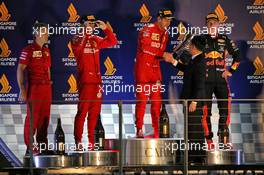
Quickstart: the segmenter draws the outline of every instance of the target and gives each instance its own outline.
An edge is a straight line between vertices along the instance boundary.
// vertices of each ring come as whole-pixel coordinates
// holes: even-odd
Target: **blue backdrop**
[[[168,0],[74,0],[17,0],[11,1],[5,0],[1,1],[0,12],[0,37],[1,41],[0,46],[0,103],[17,103],[17,99],[19,91],[16,80],[16,70],[21,49],[32,41],[32,24],[37,20],[48,23],[53,26],[71,26],[78,25],[80,17],[84,14],[94,14],[97,18],[107,22],[112,27],[118,38],[119,44],[113,48],[105,49],[101,51],[101,69],[104,85],[110,84],[129,85],[134,85],[133,69],[136,52],[137,35],[138,31],[142,26],[155,21],[156,15],[159,8],[168,8],[174,11],[176,19],[172,24],[172,27],[176,27],[182,24],[186,27],[188,26],[204,26],[204,20],[207,13],[214,11],[219,15],[225,26],[232,26],[232,33],[229,37],[233,39],[241,50],[241,64],[238,70],[229,80],[233,98],[249,98],[256,99],[261,92],[264,80],[264,70],[263,66],[264,50],[264,16],[264,2],[260,0]],[[53,99],[56,102],[61,101],[64,103],[75,103],[78,99],[77,91],[75,82],[76,74],[76,63],[72,57],[69,42],[71,35],[51,35],[49,47],[51,51],[52,59]],[[180,72],[167,63],[162,63],[163,82],[166,86],[165,99],[174,97],[177,98],[182,85],[182,76]],[[104,100],[131,100],[135,99],[133,92],[121,92],[117,93],[104,94]],[[175,43],[177,44],[180,38],[179,35],[171,35],[167,50],[170,51]],[[106,59],[108,64],[113,64],[114,68],[113,75],[107,75],[105,63]],[[228,56],[227,63],[230,63],[230,56]]]

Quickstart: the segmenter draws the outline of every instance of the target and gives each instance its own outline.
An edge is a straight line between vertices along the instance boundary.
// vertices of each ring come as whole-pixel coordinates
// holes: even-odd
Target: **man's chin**
[[[214,33],[210,34],[209,32],[209,35],[213,38],[214,38],[218,35]]]

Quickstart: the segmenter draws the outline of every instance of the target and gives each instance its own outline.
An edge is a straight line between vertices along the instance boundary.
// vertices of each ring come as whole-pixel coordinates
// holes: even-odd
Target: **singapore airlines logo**
[[[140,9],[140,13],[142,17],[140,22],[145,23],[150,22],[151,18],[152,20],[152,16],[150,16],[149,10],[147,8],[145,4],[143,4]]]
[[[77,93],[78,92],[77,83],[75,78],[73,74],[71,74],[68,80],[68,85],[69,83],[70,88],[68,92],[69,93]]]
[[[68,58],[74,58],[74,54],[72,48],[71,42],[69,42],[67,46],[69,50],[69,53]]]
[[[114,66],[110,58],[111,57],[107,57],[107,58],[104,62],[104,64],[106,68],[105,76],[106,75],[111,76],[112,74],[113,76],[116,71],[116,67],[115,69]]]
[[[184,72],[180,71],[178,71],[177,75],[179,76],[183,76],[184,74]]]
[[[220,4],[218,4],[215,10],[215,12],[219,18],[220,22],[223,23],[229,18],[226,16],[225,17],[225,13],[223,9]]]
[[[69,15],[68,23],[69,22],[77,22],[77,21],[79,18],[80,17],[77,13],[77,11],[73,4],[71,3],[68,8],[67,11]]]
[[[9,93],[12,88],[9,84],[8,80],[5,74],[3,74],[0,80],[0,85],[1,83],[2,89],[1,88],[0,93]]]
[[[264,0],[255,0],[254,5],[264,5]]]
[[[251,0],[253,1],[252,5],[247,5],[246,8],[248,10],[249,14],[264,14],[264,9],[263,11],[264,4],[264,0],[253,0],[255,1]]]
[[[1,13],[0,21],[4,21],[5,22],[9,20],[11,16],[9,13],[7,8],[5,4],[4,3],[3,1],[2,4],[0,6],[0,15]]]
[[[9,47],[7,43],[3,37],[0,43],[0,48],[1,50],[0,57],[8,57],[10,55],[11,51],[10,52]]]
[[[254,40],[260,41],[258,40],[264,40],[264,34],[263,29],[259,22],[256,22],[256,23],[253,28],[253,30],[255,33],[255,35]]]
[[[254,74],[254,75],[259,76],[264,75],[264,67],[262,63],[260,58],[257,56],[253,63],[255,68],[256,68],[256,70]]]

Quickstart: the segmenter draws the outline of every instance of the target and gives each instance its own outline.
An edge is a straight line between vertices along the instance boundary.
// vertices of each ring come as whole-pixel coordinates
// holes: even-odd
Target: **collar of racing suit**
[[[161,29],[159,25],[158,26],[158,22],[155,22],[154,24],[157,29],[162,33],[164,32],[165,34],[166,30],[165,29]]]

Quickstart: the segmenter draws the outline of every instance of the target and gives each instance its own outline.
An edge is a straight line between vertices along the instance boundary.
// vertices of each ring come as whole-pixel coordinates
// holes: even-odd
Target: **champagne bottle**
[[[57,121],[57,125],[54,137],[55,149],[55,153],[61,155],[63,155],[65,152],[65,137],[64,132],[61,125],[61,118],[58,118]]]
[[[225,129],[220,130],[219,135],[219,143],[225,144],[224,145],[224,149],[226,149],[226,147],[227,147],[229,143],[229,138],[230,140],[229,135],[230,137],[229,133],[229,129],[227,128],[223,128]]]
[[[95,144],[97,144],[98,150],[104,150],[105,138],[105,131],[102,124],[101,120],[101,116],[99,115],[97,122],[97,124],[95,130],[94,137],[95,135]]]
[[[169,138],[170,136],[170,130],[169,117],[166,110],[165,104],[162,104],[162,109],[160,114],[159,125],[159,137],[162,138]]]

